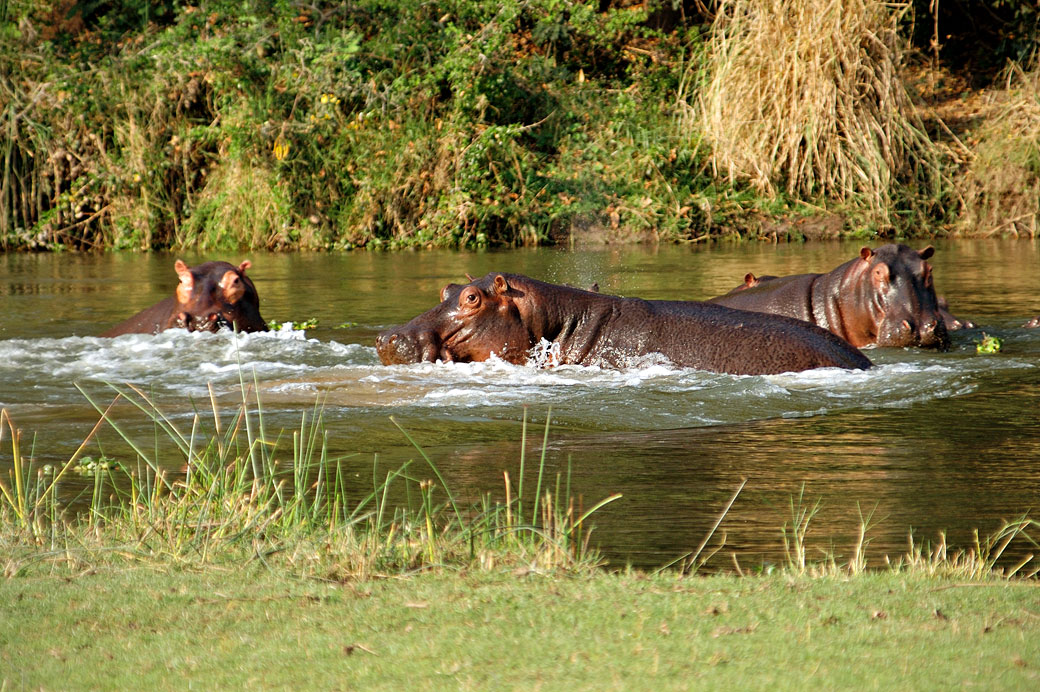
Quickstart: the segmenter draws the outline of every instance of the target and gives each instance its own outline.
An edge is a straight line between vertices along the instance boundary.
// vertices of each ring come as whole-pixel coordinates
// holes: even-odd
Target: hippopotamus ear
[[[442,302],[448,300],[449,296],[449,291],[453,288],[457,287],[458,284],[450,283],[445,285],[442,289],[440,293],[440,298]]]
[[[246,290],[245,286],[238,273],[234,271],[227,271],[222,277],[219,283],[225,302],[232,304],[237,303],[244,295]]]
[[[881,289],[888,284],[890,277],[890,273],[888,265],[880,261],[873,269],[871,276],[875,288]]]
[[[933,255],[934,251],[934,247],[930,245],[917,252],[922,260],[927,260]]]
[[[758,282],[756,277],[753,273],[749,272],[744,276],[744,283],[746,287],[751,287],[755,286]]]
[[[860,257],[865,261],[869,260],[873,256],[874,252],[871,248],[865,246],[861,248],[860,253]]]
[[[493,286],[496,293],[501,295],[509,291],[510,287],[507,281],[503,275],[499,274],[495,278],[493,282]]]
[[[244,275],[247,269],[251,268],[251,261],[245,259],[238,267],[238,272]]]
[[[175,270],[179,277],[180,282],[176,289],[176,297],[179,303],[183,304],[187,303],[190,298],[194,284],[194,278],[189,268],[182,260],[178,259],[175,263]]]

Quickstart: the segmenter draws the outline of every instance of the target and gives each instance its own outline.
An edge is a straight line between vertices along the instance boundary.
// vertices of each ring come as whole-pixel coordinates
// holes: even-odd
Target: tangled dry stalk
[[[720,3],[707,53],[711,58],[699,108],[701,127],[712,146],[714,167],[732,181],[746,180],[765,193],[774,194],[778,188],[807,199],[825,198],[862,204],[883,225],[902,196],[937,198],[940,184],[940,149],[925,136],[899,75],[904,46],[897,32],[898,15],[907,7],[868,0],[724,0]]]
[[[1006,70],[1002,80],[1004,88],[994,94],[996,111],[984,121],[976,134],[978,139],[970,166],[959,182],[964,206],[959,229],[967,235],[986,237],[1005,235],[1037,237],[1040,218],[1040,67],[1029,70],[1013,63]]]

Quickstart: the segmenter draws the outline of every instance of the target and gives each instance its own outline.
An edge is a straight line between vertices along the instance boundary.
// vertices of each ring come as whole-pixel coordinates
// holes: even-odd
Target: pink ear
[[[934,247],[929,245],[918,252],[919,255],[922,260],[927,260],[933,255],[934,251]]]
[[[233,304],[237,302],[244,296],[245,290],[244,283],[236,272],[232,271],[227,271],[220,280],[219,285],[223,292],[224,298],[226,302]]]
[[[176,298],[179,304],[186,305],[189,301],[192,294],[194,283],[194,278],[189,268],[183,261],[178,259],[175,263],[175,269],[179,277],[180,281],[175,291]]]
[[[872,249],[866,246],[861,248],[860,253],[861,258],[866,261],[874,254]]]
[[[497,293],[500,294],[506,293],[509,289],[509,286],[507,281],[503,275],[500,274],[495,277],[494,282],[494,288]]]
[[[182,260],[178,259],[175,263],[175,270],[179,277],[182,285],[186,285],[190,289],[192,286],[194,280],[189,268]]]
[[[757,279],[753,273],[750,272],[745,275],[744,280],[745,285],[749,287],[753,286],[757,283]]]
[[[468,282],[472,283],[476,279],[467,272],[465,275],[466,277]]]
[[[248,269],[252,266],[251,261],[245,260],[238,266],[238,270],[242,275]]]

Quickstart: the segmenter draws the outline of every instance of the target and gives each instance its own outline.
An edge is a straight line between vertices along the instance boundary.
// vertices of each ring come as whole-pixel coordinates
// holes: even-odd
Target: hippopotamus
[[[771,374],[825,367],[868,369],[872,362],[854,347],[826,330],[797,319],[764,315],[701,302],[646,300],[620,297],[539,281],[525,276],[492,272],[465,285],[449,284],[441,291],[441,303],[404,325],[381,332],[375,344],[383,365],[441,361],[468,362],[485,361],[494,356],[515,364],[537,363],[535,346],[547,341],[548,365],[572,364],[623,367],[638,364],[644,357],[659,354],[677,366],[740,375]]]
[[[945,297],[938,295],[938,301],[939,313],[942,318],[948,332],[964,329],[972,329],[977,327],[976,323],[968,319],[959,318],[950,313],[948,303]]]
[[[178,259],[173,266],[180,280],[173,295],[142,311],[103,333],[102,337],[111,337],[134,333],[154,334],[169,328],[180,327],[192,331],[215,331],[221,327],[232,327],[242,332],[266,331],[268,328],[259,311],[259,298],[253,283],[246,275],[246,270],[251,267],[251,262],[247,260],[236,266],[226,262],[213,261],[190,267]]]
[[[932,269],[926,260],[933,255],[934,248],[930,246],[918,251],[901,244],[887,244],[874,249],[863,247],[858,256],[828,273],[757,277],[749,273],[742,284],[727,294],[709,299],[712,304],[803,319],[827,329],[858,348],[872,345],[899,347],[914,346],[947,350],[950,344],[947,325],[932,283]]]

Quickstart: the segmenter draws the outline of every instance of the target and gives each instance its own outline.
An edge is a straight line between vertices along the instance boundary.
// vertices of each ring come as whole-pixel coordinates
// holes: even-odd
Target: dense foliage
[[[0,248],[318,248],[464,246],[558,242],[587,231],[611,239],[693,240],[757,230],[761,217],[800,215],[824,206],[882,234],[901,233],[923,221],[946,222],[950,211],[941,199],[919,204],[915,197],[935,192],[895,189],[888,203],[916,209],[911,221],[877,213],[878,202],[827,190],[762,194],[742,178],[720,179],[693,117],[709,58],[704,39],[716,10],[727,3],[533,0],[423,2],[419,0],[201,0],[196,6],[173,0],[52,0],[44,4],[9,0],[0,11],[0,174]],[[1020,24],[1037,18],[1019,11]]]

